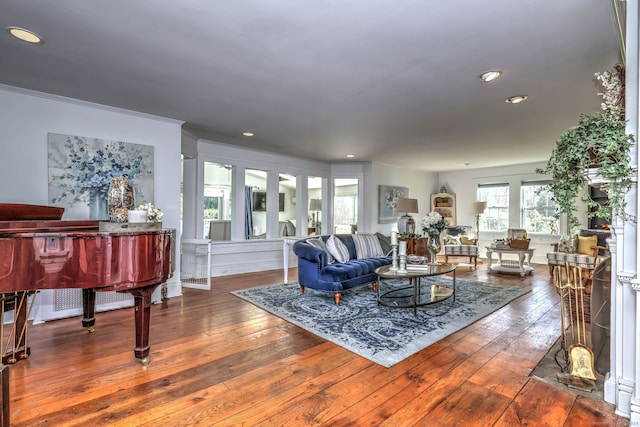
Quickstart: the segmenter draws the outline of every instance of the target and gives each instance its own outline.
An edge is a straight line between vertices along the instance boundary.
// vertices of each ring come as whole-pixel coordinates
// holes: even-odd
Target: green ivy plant
[[[630,149],[634,141],[633,135],[627,134],[623,108],[624,98],[624,69],[617,65],[613,70],[605,73],[597,73],[596,76],[607,91],[601,94],[603,101],[601,110],[593,115],[581,115],[577,125],[564,132],[556,142],[556,146],[544,168],[538,168],[535,172],[550,176],[552,180],[548,187],[557,206],[556,216],[566,215],[571,230],[580,227],[579,221],[575,214],[578,210],[577,201],[581,199],[589,209],[588,218],[610,218],[614,216],[635,221],[634,217],[627,213],[625,197],[632,184],[634,170],[630,165]],[[583,195],[589,181],[587,173],[590,168],[606,182],[599,188],[608,194],[608,202],[602,205],[590,198],[588,194]]]

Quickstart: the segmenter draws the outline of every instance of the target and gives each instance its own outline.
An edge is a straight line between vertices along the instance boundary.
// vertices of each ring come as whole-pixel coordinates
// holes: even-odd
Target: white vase
[[[145,210],[129,210],[128,213],[128,222],[131,223],[146,223],[147,221],[147,216],[148,212]]]
[[[106,197],[101,191],[97,191],[97,192],[90,194],[88,202],[89,210],[89,219],[96,220],[107,220],[109,217],[108,206],[108,202]]]

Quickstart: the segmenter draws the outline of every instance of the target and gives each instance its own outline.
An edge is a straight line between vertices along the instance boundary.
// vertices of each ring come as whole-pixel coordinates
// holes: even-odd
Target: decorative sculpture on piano
[[[113,222],[127,222],[128,215],[128,211],[133,209],[134,205],[134,193],[133,188],[126,176],[119,176],[113,178],[109,187],[108,198],[109,219]]]

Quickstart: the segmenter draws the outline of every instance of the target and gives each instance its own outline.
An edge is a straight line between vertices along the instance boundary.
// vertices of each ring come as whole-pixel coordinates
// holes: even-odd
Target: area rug
[[[520,296],[529,292],[530,288],[521,288],[461,279],[456,279],[456,301],[451,298],[419,308],[415,317],[412,308],[389,307],[378,305],[375,294],[368,285],[343,292],[340,304],[335,305],[332,294],[306,289],[303,295],[296,282],[270,285],[235,291],[232,294],[321,337],[385,367],[390,367],[422,349],[486,316]],[[427,279],[443,284],[450,283],[452,279],[445,276]]]

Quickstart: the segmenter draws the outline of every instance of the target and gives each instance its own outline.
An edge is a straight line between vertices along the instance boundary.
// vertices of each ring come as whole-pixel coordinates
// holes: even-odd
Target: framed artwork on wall
[[[52,205],[66,208],[63,219],[87,219],[109,220],[107,198],[110,184],[115,177],[126,176],[133,187],[135,205],[153,202],[153,147],[151,146],[72,135],[48,133],[48,180],[49,200]]]
[[[262,212],[266,212],[266,192],[253,192],[253,211]],[[279,193],[279,212],[285,212],[285,193]]]
[[[408,188],[406,187],[379,185],[379,212],[378,223],[392,223],[397,221],[402,214],[394,211],[397,203],[397,199],[402,198],[408,198]]]
[[[507,231],[507,235],[508,239],[515,240],[527,239],[527,230],[523,229],[509,228]]]
[[[266,212],[266,192],[254,192],[252,193],[253,201],[253,211],[258,212]]]

